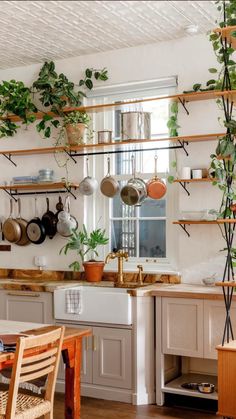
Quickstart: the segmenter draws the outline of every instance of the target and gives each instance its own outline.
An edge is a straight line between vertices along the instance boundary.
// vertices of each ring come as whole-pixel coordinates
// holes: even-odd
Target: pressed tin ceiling
[[[213,1],[53,1],[0,1],[0,40],[2,46],[0,50],[0,69],[37,63],[50,59],[54,60],[129,47],[169,40],[192,35],[187,35],[183,29],[192,24],[199,26],[199,33],[205,33],[214,26],[218,13]]]

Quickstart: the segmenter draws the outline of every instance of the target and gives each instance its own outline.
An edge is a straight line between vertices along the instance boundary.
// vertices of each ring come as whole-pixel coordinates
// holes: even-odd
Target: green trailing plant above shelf
[[[86,126],[87,127],[88,127],[91,121],[91,117],[85,112],[77,111],[73,111],[66,114],[65,115],[63,119],[64,125],[64,126],[69,125],[75,125],[79,123],[85,124]]]

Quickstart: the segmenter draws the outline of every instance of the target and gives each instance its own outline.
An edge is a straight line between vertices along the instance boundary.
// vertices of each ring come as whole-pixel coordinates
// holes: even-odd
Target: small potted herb
[[[70,145],[81,144],[83,143],[83,138],[85,129],[88,128],[89,124],[91,120],[90,116],[85,112],[78,111],[74,111],[66,114],[63,119],[63,124],[66,130],[68,142]]]
[[[64,252],[65,256],[69,250],[75,250],[77,254],[81,260],[84,268],[87,281],[92,282],[97,282],[101,281],[104,267],[105,264],[104,261],[97,261],[93,258],[98,255],[97,247],[102,245],[106,245],[109,240],[106,236],[105,229],[96,229],[88,233],[88,232],[84,224],[81,230],[76,229],[72,231],[72,235],[68,239],[67,244],[61,249],[60,254]],[[81,266],[80,262],[77,260],[68,265],[75,271],[79,271]],[[84,260],[89,257],[88,261]]]

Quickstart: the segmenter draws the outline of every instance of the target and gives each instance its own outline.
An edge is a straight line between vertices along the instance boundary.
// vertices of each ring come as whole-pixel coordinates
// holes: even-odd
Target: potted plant
[[[74,111],[66,114],[65,113],[63,124],[65,128],[67,136],[68,143],[71,145],[79,144],[83,144],[83,138],[85,129],[88,128],[89,124],[91,120],[90,116],[85,112],[78,111]]]
[[[80,258],[82,262],[84,268],[87,281],[92,282],[97,282],[101,281],[104,267],[105,264],[104,261],[97,261],[93,258],[98,255],[97,247],[101,245],[106,245],[109,239],[106,237],[105,230],[100,228],[93,230],[89,234],[84,224],[81,230],[75,229],[72,231],[72,235],[68,239],[67,244],[61,249],[60,254],[63,250],[65,255],[70,250],[75,250]],[[75,271],[80,271],[80,263],[77,259],[68,266]],[[84,262],[88,255],[89,257],[89,261]]]

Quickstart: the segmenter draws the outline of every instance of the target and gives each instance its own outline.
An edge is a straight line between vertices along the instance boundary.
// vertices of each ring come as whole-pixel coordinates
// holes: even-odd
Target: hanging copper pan
[[[150,198],[155,199],[159,199],[163,198],[166,193],[167,190],[166,185],[157,175],[157,156],[155,156],[154,161],[154,177],[148,181],[146,185],[147,189],[147,193]]]

